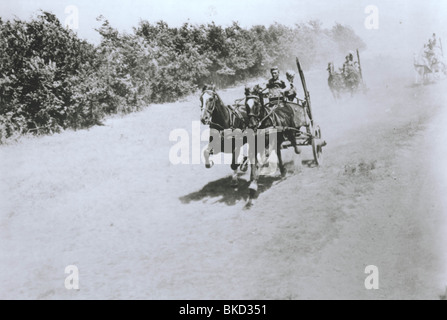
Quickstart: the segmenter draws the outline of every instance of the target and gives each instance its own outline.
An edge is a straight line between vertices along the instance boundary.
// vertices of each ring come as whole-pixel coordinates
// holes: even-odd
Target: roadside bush
[[[49,13],[44,12],[31,22],[16,21],[0,23],[0,109],[1,139],[9,138],[14,132],[25,133],[32,132],[37,134],[57,132],[69,126],[69,119],[73,110],[71,90],[77,83],[72,82],[78,74],[91,65],[95,57],[93,46],[81,40],[72,32],[63,28],[55,16]]]
[[[41,12],[31,21],[14,20],[5,22],[0,19],[0,143],[13,136],[29,133],[46,134],[60,131],[67,128],[77,129],[101,123],[101,119],[108,114],[133,112],[151,103],[172,101],[191,93],[206,83],[214,83],[221,87],[233,85],[237,81],[262,75],[274,64],[283,69],[295,68],[295,56],[299,56],[304,68],[308,68],[323,60],[329,61],[337,50],[344,55],[348,49],[364,48],[364,44],[350,27],[337,24],[331,29],[323,29],[319,20],[288,27],[277,23],[268,27],[257,26],[247,29],[235,22],[226,28],[212,23],[205,25],[193,25],[186,23],[178,28],[172,28],[162,21],[153,24],[144,20],[129,34],[117,32],[103,16],[97,18],[102,24],[98,31],[101,36],[101,43],[96,46],[79,39],[75,33],[63,27],[54,14]]]

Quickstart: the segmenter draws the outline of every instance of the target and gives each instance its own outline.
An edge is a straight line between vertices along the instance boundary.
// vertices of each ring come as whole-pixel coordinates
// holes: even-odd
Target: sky
[[[351,26],[355,31],[367,44],[369,50],[389,52],[403,50],[418,50],[433,32],[444,38],[447,46],[447,24],[444,20],[447,15],[447,0],[304,0],[138,0],[0,0],[0,16],[5,20],[14,18],[29,19],[41,9],[52,12],[64,23],[70,14],[65,12],[67,6],[74,5],[79,13],[79,27],[76,31],[80,37],[94,43],[98,43],[100,39],[99,34],[94,30],[101,24],[95,19],[100,15],[106,17],[114,27],[121,31],[130,32],[142,20],[153,22],[163,20],[171,26],[179,26],[186,22],[194,24],[205,24],[213,21],[217,24],[226,26],[237,20],[242,27],[248,27],[259,24],[268,25],[276,22],[291,26],[297,23],[318,19],[323,23],[323,27],[331,28],[336,22]],[[376,6],[378,15],[378,29],[367,29],[364,22],[372,12],[364,10],[370,5]]]

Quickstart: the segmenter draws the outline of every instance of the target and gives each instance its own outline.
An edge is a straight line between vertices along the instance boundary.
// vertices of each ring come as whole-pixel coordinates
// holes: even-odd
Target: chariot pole
[[[444,58],[443,49],[441,38],[439,38],[441,53]]]
[[[358,61],[359,67],[359,71],[362,83],[363,84],[364,84],[363,79],[361,64],[360,59],[359,51],[360,50],[356,49]]]
[[[308,90],[307,89],[306,81],[304,75],[301,65],[298,58],[296,58],[296,62],[298,70],[303,88],[304,93],[308,111],[309,117],[312,125],[313,127],[313,119],[311,107],[310,95]]]

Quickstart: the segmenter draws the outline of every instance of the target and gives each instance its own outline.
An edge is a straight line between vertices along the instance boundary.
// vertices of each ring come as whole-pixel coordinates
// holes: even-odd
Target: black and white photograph
[[[125,0],[0,0],[0,300],[165,300],[186,302],[171,312],[180,316],[274,316],[264,302],[290,300],[447,300],[447,0],[382,0]],[[205,307],[202,301],[253,301],[257,303]]]

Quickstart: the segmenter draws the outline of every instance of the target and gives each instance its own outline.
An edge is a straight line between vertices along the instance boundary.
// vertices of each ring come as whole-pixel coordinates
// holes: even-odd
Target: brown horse
[[[327,70],[329,74],[328,80],[328,84],[330,88],[335,100],[341,98],[341,94],[345,92],[349,92],[352,98],[356,92],[358,92],[362,85],[362,81],[360,73],[357,66],[352,66],[347,68],[346,73],[341,72],[337,72],[334,70],[334,66],[332,62],[329,62]],[[366,89],[363,85],[363,87],[364,93]]]
[[[423,51],[418,54],[414,53],[413,58],[414,62],[414,66],[416,73],[415,84],[426,84],[432,81],[439,79],[447,74],[447,70],[446,66],[443,61],[439,57],[441,55],[435,55],[428,58],[427,54]]]
[[[237,186],[238,182],[237,175],[237,171],[240,166],[241,171],[247,171],[246,156],[242,163],[238,163],[240,153],[240,149],[248,140],[242,136],[242,132],[247,126],[248,120],[248,116],[244,108],[234,108],[225,104],[215,90],[215,86],[211,85],[204,85],[200,98],[201,104],[201,122],[205,125],[209,125],[210,129],[210,134],[209,145],[204,151],[205,164],[206,168],[211,168],[214,164],[210,159],[210,155],[221,153],[232,153],[232,159],[231,167],[233,171],[232,182],[232,186]]]
[[[337,72],[335,72],[333,63],[329,61],[327,70],[329,74],[328,79],[328,85],[335,100],[341,98],[341,94],[343,91],[347,91],[346,86],[344,82],[344,78],[342,74]]]
[[[301,154],[296,142],[296,135],[301,127],[306,124],[301,121],[300,113],[304,109],[295,103],[282,101],[270,102],[264,105],[264,99],[259,86],[255,86],[251,92],[247,95],[245,104],[247,109],[249,120],[249,128],[253,129],[258,131],[257,139],[265,137],[265,143],[264,150],[259,150],[260,144],[256,143],[257,148],[256,153],[275,150],[278,158],[278,163],[282,177],[286,172],[282,159],[281,152],[281,145],[287,138],[294,148],[296,154]],[[249,187],[251,194],[257,193],[258,185],[257,161],[251,164],[252,168],[251,173],[251,183]]]

